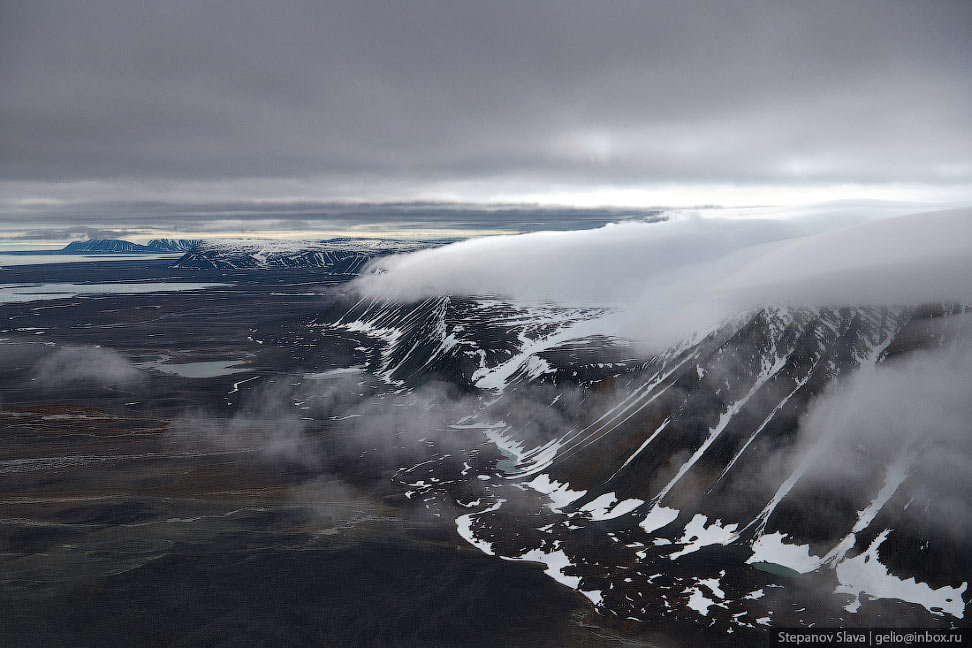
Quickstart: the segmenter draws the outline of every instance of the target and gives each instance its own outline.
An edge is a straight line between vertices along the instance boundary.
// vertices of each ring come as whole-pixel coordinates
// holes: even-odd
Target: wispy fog
[[[108,385],[118,387],[136,384],[146,379],[146,374],[135,368],[127,358],[114,350],[97,346],[70,346],[60,348],[38,361],[33,368],[33,377],[38,385],[44,388],[57,388],[71,385],[86,384]]]
[[[240,409],[232,418],[226,419],[201,411],[185,412],[173,421],[172,430],[176,440],[188,446],[222,450],[252,452],[269,461],[285,461],[309,467],[319,466],[320,458],[306,432],[306,422],[302,420],[293,406],[291,398],[294,389],[284,382],[263,383],[250,393]]]
[[[971,496],[968,474],[972,461],[972,440],[968,433],[972,417],[972,347],[969,343],[969,316],[959,316],[965,333],[955,344],[932,351],[918,351],[859,371],[815,399],[801,421],[796,447],[766,456],[761,473],[769,482],[779,484],[785,475],[802,475],[803,486],[831,488],[836,484],[852,492],[868,487],[874,495],[883,484],[887,488],[885,499],[890,498],[897,487],[908,479],[922,498],[920,505],[905,513],[922,515],[930,503],[934,508],[930,518],[955,539],[967,538],[972,529],[968,503]],[[824,520],[831,512],[818,505],[814,514]],[[876,514],[884,502],[877,494],[878,507],[869,514]]]
[[[322,380],[304,377],[263,383],[248,393],[238,413],[228,419],[203,411],[186,411],[173,422],[172,429],[178,441],[191,446],[252,452],[271,462],[283,461],[308,467],[319,467],[326,463],[314,421],[328,421],[329,451],[347,452],[356,457],[364,451],[384,463],[397,465],[399,458],[413,454],[417,443],[435,437],[448,448],[450,441],[447,435],[439,436],[453,423],[479,408],[478,398],[463,395],[452,385],[434,382],[403,394],[383,393],[373,377],[361,373]]]

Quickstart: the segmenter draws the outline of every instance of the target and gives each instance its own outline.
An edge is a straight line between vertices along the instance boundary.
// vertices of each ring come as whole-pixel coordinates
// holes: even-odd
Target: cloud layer
[[[0,172],[7,197],[64,197],[93,182],[91,200],[115,198],[127,182],[154,196],[212,195],[215,186],[253,189],[266,182],[261,198],[307,195],[368,198],[377,182],[401,196],[444,181],[459,200],[480,193],[483,183],[521,193],[613,186],[722,183],[775,185],[920,183],[972,185],[972,138],[967,127],[972,101],[966,74],[972,63],[968,32],[972,11],[968,2],[942,0],[931,6],[907,1],[782,3],[753,0],[724,4],[699,1],[593,4],[585,2],[471,3],[290,2],[284,11],[260,2],[156,3],[97,0],[84,3],[48,1],[5,4],[0,15],[0,121],[6,126],[0,151]]]

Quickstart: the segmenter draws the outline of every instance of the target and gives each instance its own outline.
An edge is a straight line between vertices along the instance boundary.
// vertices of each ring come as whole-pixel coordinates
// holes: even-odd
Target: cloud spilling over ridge
[[[648,281],[669,280],[679,273],[728,255],[735,250],[794,236],[794,228],[780,221],[715,221],[689,215],[659,223],[615,223],[598,229],[569,232],[544,232],[466,240],[449,246],[377,260],[371,267],[377,274],[367,275],[357,282],[357,288],[365,295],[407,300],[445,294],[496,294],[518,299],[581,303],[622,303],[631,300],[632,290]]]
[[[725,282],[726,289],[751,292],[749,299],[760,298],[769,301],[801,300],[817,304],[846,302],[851,303],[909,304],[925,300],[944,301],[972,296],[972,209],[956,209],[887,220],[798,240],[759,257]]]
[[[710,324],[740,311],[764,305],[820,306],[871,305],[902,306],[936,302],[972,303],[972,209],[966,208],[908,215],[822,233],[770,246],[760,254],[749,255],[744,266],[721,280],[697,302],[677,316],[679,322]]]
[[[880,220],[837,229],[833,218],[785,220],[715,219],[683,214],[661,223],[621,223],[587,231],[538,233],[470,240],[435,249],[381,259],[372,264],[373,272],[356,281],[355,288],[365,296],[408,301],[432,295],[497,295],[524,300],[545,300],[573,304],[605,303],[618,309],[610,332],[660,343],[701,330],[741,311],[767,303],[811,306],[919,303],[925,301],[966,300],[972,298],[972,209],[959,209]]]

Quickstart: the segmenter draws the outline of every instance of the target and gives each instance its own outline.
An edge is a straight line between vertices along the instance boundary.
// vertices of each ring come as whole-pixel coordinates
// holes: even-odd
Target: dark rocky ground
[[[571,614],[579,604],[569,592],[555,587],[539,570],[494,560],[460,544],[446,525],[410,516],[406,510],[385,504],[376,494],[351,489],[336,478],[321,478],[304,469],[256,462],[244,454],[201,457],[166,456],[156,432],[129,421],[138,436],[110,442],[115,453],[133,457],[148,452],[155,456],[3,475],[1,633],[8,645],[94,646],[109,645],[392,645],[564,645],[571,630]],[[33,416],[71,409],[45,408],[39,412],[7,410],[21,424],[44,429]],[[69,440],[71,451],[102,452],[103,441],[96,436]],[[63,430],[47,434],[50,442],[32,444],[47,455],[65,444]]]

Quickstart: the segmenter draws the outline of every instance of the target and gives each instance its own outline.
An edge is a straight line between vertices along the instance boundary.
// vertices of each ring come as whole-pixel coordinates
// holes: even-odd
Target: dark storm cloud
[[[374,178],[408,185],[451,178],[471,183],[499,177],[573,184],[671,182],[803,183],[808,182],[910,182],[968,184],[972,179],[972,131],[969,127],[972,7],[968,2],[840,2],[530,2],[391,3],[249,2],[7,2],[0,11],[0,176],[8,182],[7,195],[41,196],[46,182],[125,180],[149,182],[161,194],[179,181],[222,182],[242,178],[322,178],[334,183],[353,182],[367,200],[367,183]]]

